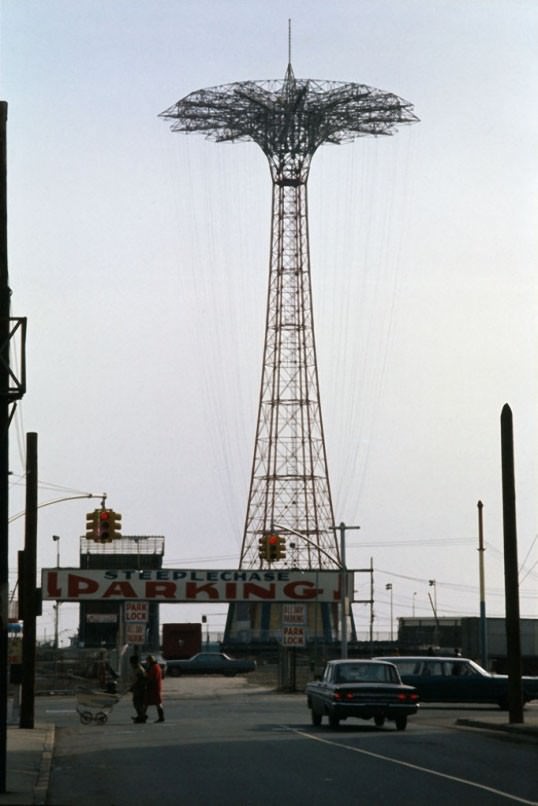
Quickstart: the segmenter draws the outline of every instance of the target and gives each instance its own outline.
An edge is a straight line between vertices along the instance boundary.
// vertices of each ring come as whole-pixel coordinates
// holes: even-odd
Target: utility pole
[[[346,549],[346,531],[351,529],[355,530],[360,529],[360,526],[348,526],[342,522],[337,527],[340,533],[340,549],[341,571],[341,608],[340,612],[341,618],[341,658],[344,659],[348,657],[347,623],[349,594],[347,586]]]
[[[21,706],[19,728],[34,728],[35,696],[35,669],[37,598],[36,582],[37,564],[37,498],[38,490],[37,467],[37,433],[27,433],[26,520],[24,558],[23,565],[24,573],[22,582],[23,594],[23,658]]]
[[[9,577],[8,505],[9,447],[8,433],[9,423],[9,341],[10,291],[8,281],[7,235],[7,150],[6,146],[7,118],[7,103],[1,100],[0,105],[0,608],[0,766],[0,793],[6,793],[7,743],[7,700],[8,678],[8,625]]]
[[[512,411],[506,403],[501,413],[501,448],[502,470],[503,516],[505,595],[506,629],[508,674],[509,723],[523,723],[523,696],[521,675],[522,671],[520,627],[518,571],[514,460],[513,443],[513,426]]]
[[[480,601],[480,657],[483,668],[487,669],[488,661],[487,628],[485,592],[484,555],[485,549],[483,535],[483,505],[482,501],[478,501],[478,531],[479,545],[478,549],[479,555],[479,579]]]

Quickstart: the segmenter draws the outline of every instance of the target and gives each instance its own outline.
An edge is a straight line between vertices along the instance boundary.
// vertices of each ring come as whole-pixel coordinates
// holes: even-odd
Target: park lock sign
[[[42,596],[44,600],[80,602],[85,601],[152,601],[160,603],[257,602],[339,602],[343,573],[338,570],[286,570],[246,569],[224,570],[148,569],[142,570],[55,568],[42,570]],[[346,572],[346,591],[353,591],[353,572]]]

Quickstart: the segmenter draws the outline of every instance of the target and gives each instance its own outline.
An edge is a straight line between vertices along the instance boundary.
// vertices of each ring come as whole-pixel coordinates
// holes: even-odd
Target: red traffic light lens
[[[276,545],[278,542],[278,536],[273,534],[272,534],[268,536],[268,543],[271,545]]]
[[[101,521],[108,521],[110,517],[110,515],[108,511],[101,511],[99,517]]]

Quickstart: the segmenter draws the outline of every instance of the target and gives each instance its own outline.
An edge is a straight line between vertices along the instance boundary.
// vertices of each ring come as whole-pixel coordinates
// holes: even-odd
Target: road
[[[113,708],[106,725],[81,725],[72,698],[39,698],[36,710],[39,719],[56,722],[56,743],[49,794],[49,806],[132,806],[137,803],[156,801],[162,806],[288,806],[311,806],[373,804],[472,806],[515,803],[538,803],[538,745],[518,743],[502,735],[459,728],[453,726],[462,709],[423,706],[404,732],[396,731],[392,725],[379,729],[369,722],[349,720],[336,729],[311,727],[304,694],[280,694],[252,687],[243,678],[185,678],[165,680],[165,723],[137,725],[131,723],[132,709],[127,695]],[[465,715],[475,715],[480,710],[465,708]]]

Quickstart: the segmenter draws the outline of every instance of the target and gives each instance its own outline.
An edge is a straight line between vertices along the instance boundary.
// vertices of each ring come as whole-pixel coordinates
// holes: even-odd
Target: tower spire
[[[294,75],[292,65],[291,53],[292,49],[291,30],[291,17],[288,20],[288,63],[285,80],[288,82],[294,81]]]

